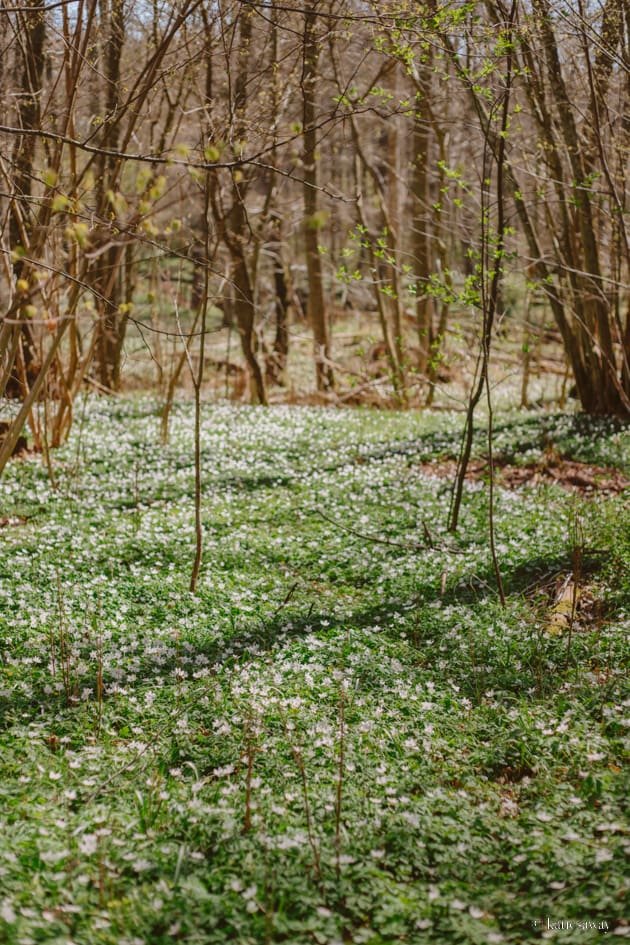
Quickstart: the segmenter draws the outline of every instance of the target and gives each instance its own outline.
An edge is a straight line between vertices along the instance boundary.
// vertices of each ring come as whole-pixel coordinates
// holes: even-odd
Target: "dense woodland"
[[[0,0],[0,945],[514,945],[551,940],[562,945],[628,936],[628,679],[630,628],[630,7],[627,0],[283,0]]]
[[[163,394],[172,396],[190,359],[196,382],[222,365],[204,356],[204,343],[228,325],[237,333],[244,393],[261,405],[285,378],[293,325],[312,333],[312,373],[320,392],[349,389],[334,328],[350,309],[371,320],[373,345],[395,403],[431,401],[454,322],[464,316],[472,325],[467,344],[480,348],[472,399],[483,384],[497,330],[523,345],[551,330],[558,331],[579,403],[589,413],[630,413],[628,187],[630,14],[622,0],[593,3],[350,3],[334,0],[299,5],[197,2],[133,4],[120,0],[53,3],[4,3],[1,99],[2,392],[23,405],[0,450],[2,468],[27,420],[37,441],[58,445],[67,437],[76,396],[85,382],[107,392],[124,386],[124,342],[140,337],[155,365]],[[46,421],[34,416],[42,399],[47,401]]]

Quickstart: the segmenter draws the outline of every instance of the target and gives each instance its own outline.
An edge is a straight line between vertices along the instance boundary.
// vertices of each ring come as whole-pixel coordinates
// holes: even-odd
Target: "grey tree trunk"
[[[320,227],[319,204],[319,178],[317,158],[316,95],[320,46],[317,34],[317,3],[310,3],[305,6],[304,22],[302,88],[303,96],[303,161],[304,237],[308,282],[307,316],[312,327],[314,336],[314,350],[317,390],[326,391],[334,388],[334,376],[330,361],[330,333],[318,233]]]

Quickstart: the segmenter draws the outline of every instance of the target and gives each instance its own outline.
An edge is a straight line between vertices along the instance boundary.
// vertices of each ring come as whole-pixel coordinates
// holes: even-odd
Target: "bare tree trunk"
[[[506,26],[506,68],[503,91],[499,105],[500,123],[496,153],[494,149],[495,135],[491,133],[490,119],[485,131],[484,165],[482,177],[483,185],[481,215],[481,258],[480,293],[483,322],[478,375],[469,400],[456,479],[453,488],[448,527],[451,532],[457,531],[465,477],[472,450],[474,417],[475,410],[484,390],[487,392],[489,412],[489,444],[491,477],[493,477],[492,458],[492,413],[489,382],[490,352],[494,325],[500,298],[500,289],[503,273],[503,257],[505,249],[505,194],[506,172],[506,143],[510,109],[513,73],[512,33],[517,1],[513,0]],[[496,234],[490,233],[490,183],[493,172],[485,166],[491,153],[496,165]],[[492,558],[502,604],[505,603],[502,581],[495,549],[491,485],[490,530]]]
[[[237,248],[233,253],[233,263],[232,276],[234,291],[234,307],[243,353],[249,373],[252,386],[251,394],[253,401],[265,406],[268,402],[263,374],[257,355],[257,340],[255,330],[255,305],[253,289],[244,253]],[[241,219],[242,203],[235,204],[239,210],[232,218],[231,224],[244,227],[244,223]]]
[[[402,379],[400,367],[397,358],[397,349],[392,339],[389,320],[382,293],[377,286],[375,290],[375,298],[387,360],[390,368],[393,387],[397,397],[401,389]],[[367,222],[363,207],[363,195],[361,189],[361,181],[362,151],[357,149],[355,164],[356,190],[356,205],[360,224],[364,232],[368,232]],[[371,268],[377,270],[379,261],[376,257],[373,241],[369,239],[361,242],[368,243],[366,247]]]
[[[18,14],[21,60],[19,91],[15,98],[15,106],[18,111],[20,127],[27,131],[34,129],[39,125],[43,75],[44,71],[46,29],[45,24],[45,4],[39,0],[29,0]],[[12,155],[13,172],[12,177],[13,190],[9,215],[9,241],[12,252],[21,248],[26,255],[30,251],[31,222],[32,208],[28,205],[32,192],[33,170],[37,138],[33,135],[25,134],[16,138]],[[35,283],[27,266],[16,251],[13,266],[14,277],[28,286],[22,293],[24,304],[19,306],[18,317],[25,322],[21,328],[16,354],[21,351],[24,361],[25,376],[34,376],[37,372],[37,357],[32,330],[26,321],[25,307],[29,299],[30,290],[35,288]],[[4,391],[7,396],[20,398],[22,394],[17,376],[10,375]]]
[[[51,365],[56,355],[70,320],[65,318],[57,329],[55,335],[43,361],[36,378],[26,396],[17,416],[12,422],[0,446],[0,475],[13,452],[14,447],[32,408],[42,389]]]
[[[279,24],[280,12],[274,9],[271,14],[270,63],[273,78],[271,88],[271,105],[274,118],[272,151],[270,157],[269,181],[260,224],[261,228],[268,224],[270,229],[269,247],[273,255],[273,273],[275,321],[275,334],[273,348],[266,362],[266,375],[272,382],[284,386],[286,382],[286,376],[289,348],[289,312],[291,293],[290,280],[287,275],[284,257],[284,220],[282,215],[274,206],[277,176],[275,172],[277,157],[278,134],[276,124],[281,119],[283,92],[279,67]],[[262,245],[261,239],[257,245],[258,251]]]
[[[404,387],[405,381],[402,360],[401,329],[400,318],[392,323],[385,301],[385,297],[379,285],[375,284],[375,299],[393,387],[397,400],[402,401],[404,397]],[[355,197],[359,223],[367,235],[369,229],[364,207],[364,196],[362,186],[362,168],[367,172],[366,178],[373,181],[378,197],[384,223],[386,228],[390,228],[389,209],[382,182],[376,169],[369,160],[362,145],[358,127],[354,115],[350,115],[350,123],[356,155],[355,160]],[[371,269],[375,272],[381,271],[381,260],[378,256],[373,240],[369,237],[362,241],[362,250],[366,249]],[[399,341],[396,341],[397,329]]]
[[[604,10],[604,31],[599,43],[598,64],[591,78],[591,108],[586,147],[576,124],[575,109],[567,86],[548,0],[535,0],[533,21],[538,40],[535,48],[529,40],[521,43],[524,62],[531,73],[525,86],[545,147],[544,153],[557,195],[559,213],[547,216],[547,228],[553,236],[560,275],[553,286],[545,284],[573,370],[579,397],[584,409],[591,413],[630,413],[630,399],[623,387],[623,368],[619,368],[613,333],[614,308],[603,277],[601,246],[597,222],[602,212],[592,195],[589,181],[603,172],[595,158],[602,145],[599,119],[609,75],[602,51],[610,41],[614,54],[620,35],[605,24],[613,14],[617,0],[608,0]],[[527,215],[523,200],[516,204],[521,220]],[[531,226],[527,234],[531,249],[535,241]],[[619,337],[623,365],[628,356]],[[583,35],[584,23],[577,26]],[[542,273],[543,267],[538,260],[537,267]]]
[[[120,370],[120,359],[126,326],[126,317],[119,307],[122,298],[119,272],[123,251],[121,246],[113,246],[97,257],[91,276],[91,281],[98,294],[107,301],[98,301],[99,321],[97,327],[97,360],[99,381],[106,390],[116,390],[119,384]],[[119,127],[116,113],[118,108],[121,91],[120,87],[121,59],[125,40],[124,27],[124,0],[101,0],[101,20],[106,32],[102,66],[105,76],[103,131],[101,143],[103,148],[115,152],[119,143]],[[108,204],[107,193],[117,190],[117,168],[119,163],[115,157],[102,153],[97,156],[97,190],[101,219],[105,219]],[[108,233],[104,233],[96,240],[109,241],[112,236]]]
[[[390,284],[388,289],[397,365],[399,370],[401,393],[404,397],[405,380],[403,322],[403,301],[400,280],[402,243],[401,150],[400,119],[397,115],[392,115],[387,122],[387,174],[386,221],[388,254],[391,259],[388,265]],[[392,69],[392,91],[395,109],[399,107],[400,91],[399,66],[397,62]]]
[[[317,118],[316,99],[320,45],[317,35],[317,2],[306,4],[304,14],[302,92],[303,96],[303,163],[304,235],[308,280],[308,294],[307,315],[314,332],[316,381],[318,390],[325,391],[334,389],[334,377],[330,361],[330,333],[318,233],[321,222],[318,195],[319,183],[316,122]]]
[[[430,194],[429,153],[431,138],[431,124],[427,106],[431,88],[430,64],[422,63],[420,67],[418,89],[416,96],[416,111],[413,129],[413,158],[411,188],[415,204],[413,226],[413,254],[415,262],[416,286],[416,321],[420,353],[418,361],[418,371],[426,375],[428,371],[434,334],[434,302],[428,292],[429,280],[434,269],[431,251],[431,226],[432,218]]]
[[[274,255],[273,266],[273,271],[275,302],[275,335],[273,349],[267,363],[267,373],[274,381],[282,386],[286,383],[286,373],[289,349],[289,320],[290,290],[284,265],[283,252],[282,217],[276,213],[273,218],[275,235],[273,246]]]
[[[245,201],[250,179],[241,169],[232,172],[231,179],[232,206],[223,227],[223,238],[231,255],[234,296],[234,309],[244,357],[249,375],[252,399],[263,406],[268,403],[263,373],[257,355],[257,339],[255,331],[255,300],[254,289],[245,253],[250,231]],[[244,8],[240,13],[240,27],[237,74],[234,86],[234,122],[233,137],[236,142],[242,140],[246,136],[245,118],[251,37],[252,33],[252,12]],[[212,201],[216,219],[221,218],[215,200]]]
[[[434,209],[432,236],[435,246],[435,261],[439,277],[442,281],[445,291],[439,305],[437,327],[432,326],[435,319],[431,318],[432,332],[430,351],[430,358],[427,369],[429,388],[426,399],[426,406],[432,406],[438,379],[438,371],[441,352],[447,330],[450,308],[449,298],[454,294],[453,278],[450,270],[447,243],[448,222],[445,222],[439,206]],[[432,129],[437,139],[439,156],[438,179],[439,192],[446,184],[447,134],[433,116]]]
[[[555,191],[554,211],[546,204],[546,234],[550,249],[539,235],[509,154],[505,157],[505,175],[513,194],[517,214],[527,241],[533,267],[547,296],[571,365],[582,407],[589,413],[630,414],[630,397],[625,389],[623,367],[619,366],[613,335],[614,315],[602,270],[602,260],[606,258],[598,244],[597,214],[602,212],[591,194],[591,167],[588,149],[584,149],[576,123],[577,110],[572,103],[564,77],[563,62],[554,30],[555,19],[548,0],[535,0],[527,30],[520,29],[515,53],[520,76],[528,77],[522,84],[538,134],[544,143],[540,153],[548,168],[550,185]],[[461,63],[450,37],[443,35],[442,40],[469,95],[482,127],[489,127],[486,103]],[[622,366],[628,358],[624,349],[629,337],[617,326],[617,347],[621,348]],[[487,3],[486,7],[497,24],[502,5]],[[578,19],[574,25],[577,36],[588,27]],[[495,153],[500,149],[496,135],[492,146]]]

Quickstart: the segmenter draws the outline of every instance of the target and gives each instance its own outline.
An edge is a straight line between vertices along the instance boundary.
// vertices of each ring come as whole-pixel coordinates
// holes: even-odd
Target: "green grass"
[[[169,447],[159,445],[159,416],[149,400],[91,400],[69,443],[53,457],[59,488],[52,489],[40,457],[13,463],[0,483],[3,516],[24,516],[27,524],[0,530],[0,941],[13,945],[160,945],[175,941],[190,943],[517,943],[540,940],[547,920],[575,924],[545,932],[557,942],[592,941],[602,934],[587,923],[605,923],[609,933],[626,933],[624,856],[630,851],[623,809],[628,787],[622,762],[627,731],[627,640],[630,623],[630,514],[627,495],[583,500],[551,485],[496,493],[497,543],[508,598],[505,610],[498,603],[488,544],[488,490],[482,482],[467,484],[459,536],[446,535],[449,481],[429,475],[420,464],[457,453],[461,419],[457,414],[214,407],[205,409],[203,426],[204,566],[197,596],[187,592],[194,545],[191,409],[177,405]],[[497,419],[496,449],[515,463],[535,460],[550,446],[577,459],[630,469],[630,429],[574,416],[505,414]],[[576,530],[584,537],[583,582],[593,602],[569,635],[548,635],[550,582],[570,571]]]

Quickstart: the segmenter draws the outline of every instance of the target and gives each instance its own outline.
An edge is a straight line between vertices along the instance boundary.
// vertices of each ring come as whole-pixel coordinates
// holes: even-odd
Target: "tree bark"
[[[418,370],[425,376],[428,372],[432,345],[434,338],[434,301],[428,293],[429,279],[434,269],[431,250],[431,231],[432,219],[430,193],[429,152],[431,137],[431,124],[427,106],[431,87],[430,62],[421,64],[418,75],[418,91],[416,95],[416,110],[413,128],[413,159],[411,181],[411,189],[414,200],[413,239],[412,251],[415,263],[416,287],[416,323],[419,347]]]
[[[24,8],[18,15],[21,41],[19,45],[21,53],[21,64],[19,92],[15,99],[21,129],[32,130],[40,123],[42,84],[44,71],[46,30],[45,19],[45,3],[38,0],[28,0]],[[26,134],[16,138],[12,154],[13,176],[13,193],[10,201],[9,226],[9,242],[12,252],[21,247],[27,254],[30,250],[32,210],[29,199],[32,194],[33,171],[37,139],[34,135]],[[23,321],[16,353],[21,351],[24,361],[24,372],[26,376],[37,374],[37,357],[33,333],[26,320],[25,308],[29,294],[28,290],[23,295],[25,299],[24,305],[19,305],[18,316]],[[17,253],[13,265],[14,277],[28,283],[31,288],[36,287],[27,267]],[[5,390],[6,395],[20,399],[22,395],[21,385],[17,374],[10,374]]]
[[[256,313],[254,287],[246,257],[246,248],[250,234],[245,199],[252,176],[239,168],[231,173],[231,191],[232,205],[223,228],[223,237],[230,253],[232,264],[232,280],[234,292],[234,308],[242,349],[250,379],[250,393],[253,401],[263,405],[268,403],[264,377],[257,355],[258,344],[255,329],[255,317]],[[237,142],[243,139],[246,133],[245,118],[247,103],[247,88],[252,32],[252,12],[245,8],[240,13],[240,22],[238,60],[238,69],[234,86],[234,115],[233,138]],[[212,209],[217,209],[214,201]]]
[[[112,246],[96,259],[91,275],[91,281],[98,294],[106,301],[99,301],[97,307],[98,315],[96,352],[98,377],[101,385],[107,390],[116,390],[120,382],[120,363],[127,318],[119,309],[122,298],[119,269],[123,252],[122,246]],[[120,100],[121,59],[125,40],[124,25],[124,0],[101,0],[101,18],[106,31],[102,66],[105,76],[103,131],[100,144],[104,149],[115,151],[119,143],[119,128],[117,112]],[[101,219],[106,219],[108,204],[107,192],[116,190],[119,160],[109,155],[99,154],[96,161],[97,191]],[[95,246],[100,241],[109,241],[112,237],[106,232],[95,238]]]
[[[320,44],[317,35],[317,3],[309,3],[305,7],[304,20],[302,89],[303,97],[303,166],[304,236],[308,281],[307,316],[313,330],[315,348],[314,352],[317,389],[321,391],[333,390],[335,381],[330,361],[330,333],[318,234],[321,222],[318,194],[319,182],[316,122],[317,118],[316,93]]]

